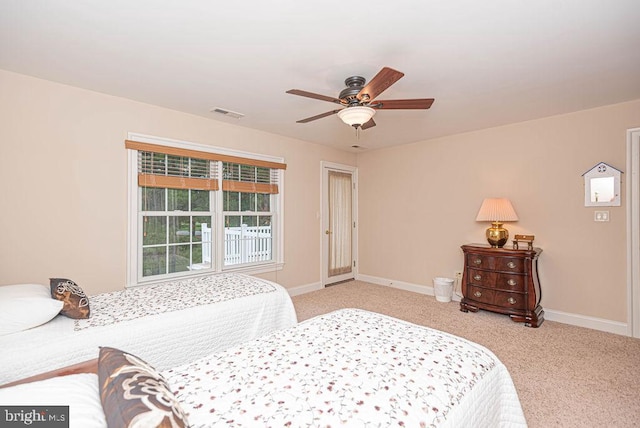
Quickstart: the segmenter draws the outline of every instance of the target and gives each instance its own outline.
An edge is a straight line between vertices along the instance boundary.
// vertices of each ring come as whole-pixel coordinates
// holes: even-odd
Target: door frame
[[[627,129],[627,178],[626,182],[627,218],[627,273],[628,327],[628,336],[640,338],[640,128]]]
[[[354,226],[352,230],[352,257],[354,265],[352,272],[354,280],[357,276],[358,268],[358,211],[357,207],[358,195],[358,169],[354,166],[325,161],[321,161],[320,170],[321,191],[320,200],[321,211],[320,216],[320,248],[321,256],[320,260],[321,278],[321,287],[325,288],[329,282],[328,271],[328,239],[325,230],[327,230],[328,222],[328,170],[351,173],[353,186],[352,193],[352,218],[354,222]]]

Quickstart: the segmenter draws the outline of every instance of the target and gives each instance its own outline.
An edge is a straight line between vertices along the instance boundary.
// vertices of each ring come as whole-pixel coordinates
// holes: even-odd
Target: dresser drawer
[[[465,280],[471,285],[476,285],[494,288],[497,278],[497,274],[491,271],[487,271],[469,268],[468,269],[468,278]]]
[[[524,291],[526,287],[526,278],[524,275],[499,273],[490,271],[468,268],[468,276],[466,281],[469,285],[473,285],[507,291]]]
[[[495,261],[495,270],[506,272],[523,273],[525,272],[525,267],[523,259],[507,257],[498,257]]]
[[[467,266],[471,268],[483,269],[487,269],[494,270],[496,265],[496,257],[479,254],[467,254]]]
[[[496,289],[510,291],[520,291],[522,292],[526,290],[526,278],[524,275],[497,273],[496,278],[494,285]]]
[[[474,301],[482,303],[490,304],[494,304],[494,300],[496,292],[494,290],[477,287],[470,285],[468,288],[468,294],[467,298]]]
[[[467,254],[467,266],[471,268],[494,270],[506,272],[525,273],[525,264],[522,258],[508,257],[497,257],[480,254]]]
[[[520,293],[513,293],[496,291],[494,295],[494,304],[501,307],[509,309],[526,309],[526,304],[525,295]]]

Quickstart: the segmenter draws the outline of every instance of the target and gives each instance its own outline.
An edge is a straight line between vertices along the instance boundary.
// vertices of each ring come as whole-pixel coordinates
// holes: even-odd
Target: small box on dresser
[[[460,305],[460,310],[464,312],[476,312],[481,309],[509,315],[514,322],[522,322],[531,327],[539,327],[544,320],[544,311],[540,305],[541,295],[540,281],[538,275],[538,258],[542,251],[540,248],[514,250],[516,249],[497,248],[479,244],[470,244],[461,246],[464,256],[464,268],[461,288],[463,296]]]

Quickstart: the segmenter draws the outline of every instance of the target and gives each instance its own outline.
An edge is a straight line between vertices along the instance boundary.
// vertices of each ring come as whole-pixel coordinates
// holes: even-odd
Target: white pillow
[[[22,384],[6,388],[0,388],[0,402],[4,406],[13,406],[17,405],[28,406],[69,406],[69,428],[103,428],[107,427],[105,416],[101,405],[97,374],[91,373],[83,373],[51,378],[40,381]]]
[[[14,285],[0,286],[0,336],[9,334],[29,329],[45,323],[51,320],[59,313],[65,302],[51,298],[50,288],[40,284],[18,284]]]

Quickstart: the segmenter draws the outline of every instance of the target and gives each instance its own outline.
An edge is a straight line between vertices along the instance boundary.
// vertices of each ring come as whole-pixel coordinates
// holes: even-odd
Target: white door
[[[322,163],[322,187],[323,201],[322,236],[323,246],[322,277],[324,286],[355,278],[356,264],[356,220],[355,211],[356,192],[355,167],[326,163]]]

